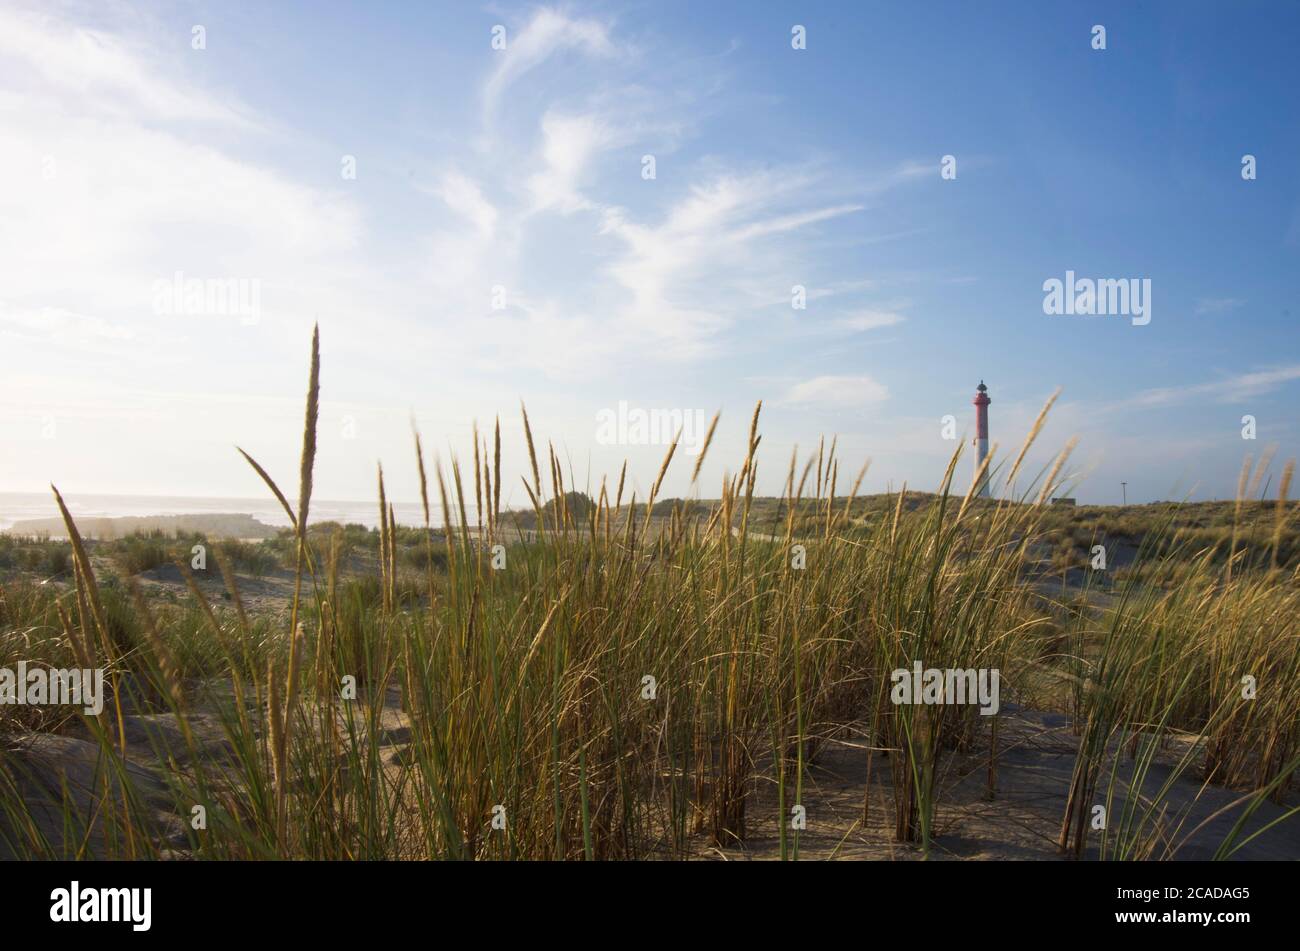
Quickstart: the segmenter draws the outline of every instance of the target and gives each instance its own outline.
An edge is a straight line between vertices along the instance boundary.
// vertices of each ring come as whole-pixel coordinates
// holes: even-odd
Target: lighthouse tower
[[[974,441],[975,446],[974,465],[977,475],[988,453],[989,442],[988,435],[988,407],[991,401],[987,393],[987,388],[982,379],[977,389],[977,393],[973,400],[976,410],[977,431]],[[986,472],[975,494],[981,497],[990,497],[990,481]]]

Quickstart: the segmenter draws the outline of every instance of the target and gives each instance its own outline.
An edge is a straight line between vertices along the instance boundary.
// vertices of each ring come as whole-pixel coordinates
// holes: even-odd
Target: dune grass
[[[500,510],[502,443],[475,433],[471,467],[427,461],[415,436],[425,526],[398,527],[379,472],[379,535],[308,525],[320,380],[319,342],[314,338],[296,509],[268,472],[245,455],[290,516],[295,588],[287,623],[245,612],[230,554],[214,550],[229,605],[214,609],[194,583],[192,605],[152,604],[133,587],[99,581],[67,508],[72,588],[22,584],[0,588],[0,667],[25,660],[107,669],[112,691],[99,717],[0,708],[0,845],[21,857],[422,859],[680,859],[743,843],[755,828],[751,807],[760,783],[775,791],[781,857],[798,858],[808,765],[850,724],[865,736],[877,779],[892,789],[894,837],[926,856],[934,841],[941,759],[952,750],[986,755],[989,797],[997,796],[999,724],[1012,700],[1049,682],[1071,714],[1078,753],[1058,846],[1067,857],[1165,858],[1187,828],[1157,794],[1125,795],[1123,775],[1144,779],[1162,748],[1186,749],[1163,785],[1187,778],[1240,790],[1246,810],[1267,799],[1282,801],[1300,763],[1300,589],[1288,556],[1236,557],[1171,531],[1151,535],[1141,559],[1146,576],[1119,584],[1109,607],[1062,612],[1029,580],[1031,559],[1064,486],[1069,447],[1037,478],[1019,471],[1048,406],[1009,470],[992,469],[1002,500],[986,501],[953,491],[961,448],[924,506],[905,490],[872,512],[841,489],[835,443],[790,464],[780,505],[758,514],[753,505],[762,436],[756,408],[744,459],[723,479],[716,504],[656,497],[676,453],[671,447],[647,499],[624,498],[625,476],[577,494],[553,451],[543,455],[524,412],[530,518]],[[985,717],[972,705],[892,703],[891,674],[918,661],[929,668],[998,669],[1004,710]],[[82,736],[95,752],[94,787],[79,794],[54,782],[55,823],[33,805],[33,788],[51,788],[24,744],[36,731]],[[374,574],[344,578],[339,568],[349,545],[375,545]],[[163,789],[146,789],[130,763],[146,751],[162,764]],[[131,723],[166,719],[177,731],[128,738]],[[1271,538],[1284,538],[1288,511],[1283,489]],[[1091,824],[1096,804],[1108,808],[1104,829]]]

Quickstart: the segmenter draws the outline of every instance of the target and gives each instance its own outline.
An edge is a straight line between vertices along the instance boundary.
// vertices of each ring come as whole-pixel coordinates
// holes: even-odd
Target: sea
[[[290,522],[282,507],[273,499],[95,494],[64,494],[64,500],[74,518],[211,514],[247,514],[270,527],[288,527]],[[60,518],[52,493],[22,493],[0,492],[0,532],[10,528],[16,522],[31,519]],[[378,525],[378,501],[342,501],[320,500],[312,498],[308,523],[335,521],[344,524],[357,523],[372,529]],[[394,515],[399,525],[423,526],[423,510],[420,503],[393,502]],[[442,516],[437,506],[431,505],[430,518],[435,525],[442,525]],[[471,504],[466,511],[471,522],[475,519]]]

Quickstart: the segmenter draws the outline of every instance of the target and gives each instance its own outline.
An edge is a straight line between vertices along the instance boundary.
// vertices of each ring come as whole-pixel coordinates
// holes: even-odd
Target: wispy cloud
[[[834,322],[834,327],[849,332],[860,332],[883,327],[893,326],[904,322],[906,318],[901,314],[891,311],[866,309],[837,318]]]
[[[1142,391],[1128,403],[1150,406],[1176,405],[1204,396],[1212,396],[1218,401],[1235,402],[1268,393],[1289,382],[1300,379],[1300,365],[1291,365],[1279,368],[1249,372],[1215,381],[1174,387],[1154,388]]]
[[[139,120],[213,121],[243,126],[255,125],[250,109],[228,96],[215,98],[188,83],[167,75],[151,65],[152,52],[141,42],[106,32],[82,27],[54,15],[13,10],[0,10],[0,57],[22,65],[21,69],[10,72],[7,79],[23,83],[25,94],[53,106],[75,104],[76,113],[97,113]]]
[[[48,342],[84,347],[102,344],[106,341],[131,341],[138,335],[129,326],[55,307],[41,307],[23,311],[0,300],[0,334],[10,333]]]
[[[1240,298],[1224,297],[1226,298],[1199,298],[1195,307],[1195,314],[1200,315],[1226,313],[1244,306],[1248,301]]]
[[[604,57],[612,56],[617,50],[610,39],[607,25],[595,19],[573,18],[556,9],[542,7],[524,27],[506,36],[506,49],[496,51],[499,63],[484,86],[483,95],[485,115],[491,119],[509,89],[523,77],[540,66],[557,53],[568,50],[578,50],[587,54]]]
[[[862,210],[865,206],[858,204],[842,204],[791,214],[783,215],[747,225],[731,234],[732,240],[743,241],[797,229],[805,226]]]
[[[889,395],[886,387],[869,376],[845,376],[823,375],[798,383],[791,387],[784,398],[783,403],[848,408],[886,401]]]
[[[477,183],[459,172],[452,171],[444,175],[438,187],[432,191],[445,202],[449,209],[456,213],[473,226],[479,236],[486,238],[493,236],[498,216],[497,210],[484,196]]]
[[[616,373],[628,361],[670,363],[698,360],[723,350],[747,320],[803,278],[821,274],[835,223],[863,212],[873,196],[921,177],[920,162],[891,167],[872,175],[844,175],[811,154],[805,162],[757,163],[712,153],[687,161],[678,150],[690,122],[680,109],[692,96],[668,75],[656,95],[611,95],[611,90],[638,90],[636,74],[627,70],[623,52],[635,49],[635,40],[616,35],[611,21],[544,8],[510,37],[483,83],[482,129],[475,155],[448,157],[458,170],[432,190],[456,216],[432,228],[432,281],[438,290],[439,311],[459,322],[481,320],[485,333],[457,336],[451,345],[467,366],[536,369],[554,377]],[[900,322],[901,316],[853,310],[839,306],[844,321],[824,328],[851,334]],[[808,290],[808,299],[867,288],[869,277],[857,276]],[[566,99],[554,78],[580,67],[597,78]],[[640,157],[668,146],[674,154],[654,179],[642,179]],[[489,310],[489,288],[506,288],[505,306]],[[494,111],[512,109],[510,123],[495,121]],[[692,89],[704,80],[694,64]]]
[[[763,302],[742,294],[745,287],[754,287],[759,277],[768,280],[777,266],[764,240],[860,210],[859,204],[836,204],[794,213],[781,210],[781,206],[805,197],[799,177],[768,171],[745,174],[726,174],[693,186],[688,195],[671,206],[660,225],[638,223],[624,209],[611,209],[606,215],[602,231],[621,239],[626,249],[608,271],[631,294],[631,303],[623,311],[624,319],[640,329],[672,342],[683,355],[700,354],[711,336],[733,323],[746,306],[760,306]],[[780,246],[788,256],[799,253],[787,243]]]
[[[610,141],[608,132],[594,115],[580,115],[570,116],[549,112],[542,118],[541,129],[543,141],[541,151],[542,169],[529,177],[528,186],[533,198],[533,211],[553,209],[565,214],[594,207],[592,203],[579,193],[579,183],[595,153]]]
[[[300,350],[303,327],[333,305],[362,313],[357,289],[348,290],[348,277],[360,269],[354,252],[364,237],[363,216],[351,197],[280,170],[258,148],[274,125],[228,92],[196,81],[198,58],[211,53],[190,50],[188,39],[169,47],[149,33],[84,28],[64,9],[52,4],[34,13],[10,7],[0,10],[0,119],[5,133],[0,155],[0,255],[6,276],[0,290],[0,334],[9,367],[41,367],[41,383],[22,385],[7,374],[0,384],[0,402],[27,406],[29,415],[59,414],[69,392],[93,378],[97,411],[119,425],[95,428],[85,452],[93,454],[113,441],[139,437],[139,407],[130,390],[135,380],[156,376],[161,382],[160,406],[172,406],[218,366],[225,385],[265,392],[273,386],[251,368],[289,348]],[[155,310],[154,285],[180,271],[188,278],[259,281],[262,314],[255,328],[220,315],[159,313]],[[70,454],[70,446],[41,443],[32,451]],[[154,440],[171,444],[172,430],[156,430]],[[345,326],[333,338],[341,343],[350,336]]]

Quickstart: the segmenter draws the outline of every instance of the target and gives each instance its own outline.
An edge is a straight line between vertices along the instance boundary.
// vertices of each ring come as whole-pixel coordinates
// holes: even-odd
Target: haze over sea
[[[208,514],[247,514],[268,526],[289,527],[287,515],[275,499],[94,494],[65,494],[64,500],[74,518],[105,518]],[[33,519],[59,518],[59,512],[52,493],[18,493],[0,492],[0,531],[8,530],[17,522]],[[335,501],[312,499],[309,522],[337,521],[344,524],[358,523],[374,529],[378,524],[378,510],[376,501]],[[404,525],[423,525],[423,512],[420,504],[395,502],[393,506],[397,522]],[[431,503],[430,518],[435,525],[442,525],[440,508]],[[474,517],[471,504],[467,510],[472,521]]]

